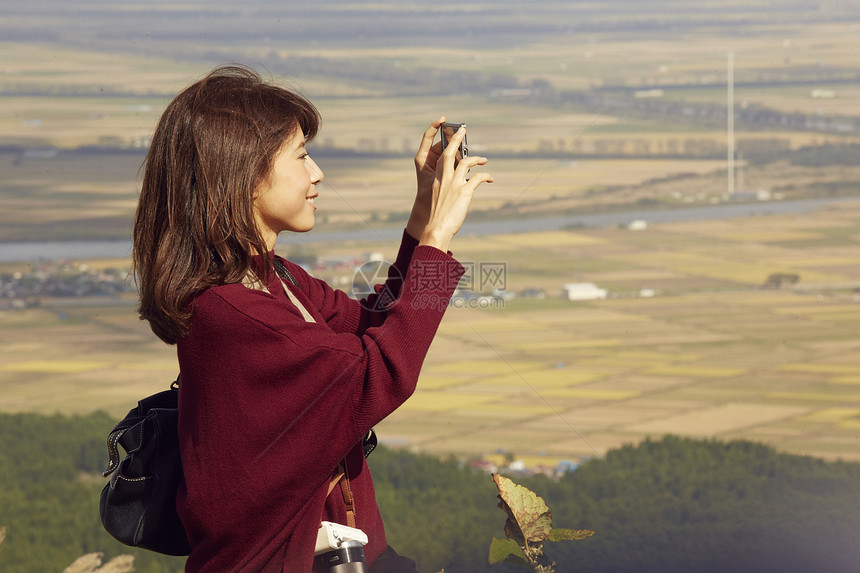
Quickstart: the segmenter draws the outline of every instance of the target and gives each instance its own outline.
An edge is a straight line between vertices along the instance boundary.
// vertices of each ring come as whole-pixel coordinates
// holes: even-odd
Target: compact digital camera
[[[318,533],[315,549],[313,573],[366,573],[368,569],[363,547],[368,541],[367,535],[359,529],[322,520]]]
[[[439,129],[443,150],[448,147],[448,142],[453,135],[457,132],[460,127],[466,127],[466,123],[450,122],[444,122]],[[468,157],[468,148],[465,134],[455,156],[455,169],[459,162],[459,161],[467,157]]]

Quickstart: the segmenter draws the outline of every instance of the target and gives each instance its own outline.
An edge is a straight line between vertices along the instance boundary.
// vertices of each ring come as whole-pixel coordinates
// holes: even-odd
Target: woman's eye
[[[299,159],[303,160],[309,157],[309,154],[307,153],[305,153],[301,155],[300,154]]]

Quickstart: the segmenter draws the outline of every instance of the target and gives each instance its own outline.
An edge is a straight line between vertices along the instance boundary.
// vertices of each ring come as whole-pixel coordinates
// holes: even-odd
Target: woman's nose
[[[311,179],[314,184],[320,183],[324,178],[324,174],[314,160],[309,158],[309,163]]]

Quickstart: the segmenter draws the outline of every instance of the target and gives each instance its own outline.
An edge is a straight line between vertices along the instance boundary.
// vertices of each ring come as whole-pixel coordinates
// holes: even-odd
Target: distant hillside
[[[0,37],[7,41],[71,42],[82,47],[106,47],[126,51],[164,52],[179,59],[198,56],[208,49],[257,44],[262,39],[275,44],[294,47],[320,44],[353,46],[357,43],[387,47],[445,44],[486,48],[539,40],[550,35],[620,32],[627,33],[678,33],[719,28],[733,29],[737,33],[766,24],[809,24],[839,20],[847,22],[860,17],[860,6],[852,2],[783,0],[765,3],[751,3],[740,0],[702,1],[694,5],[680,0],[612,0],[588,3],[563,0],[540,0],[529,2],[502,0],[468,3],[453,0],[381,2],[345,2],[341,0],[319,0],[307,3],[274,3],[264,0],[247,0],[243,2],[193,0],[180,4],[164,1],[139,1],[128,2],[46,0],[28,3],[3,3],[4,22],[0,26]]]
[[[705,572],[855,573],[860,554],[856,541],[860,525],[860,464],[834,463],[779,453],[765,446],[749,442],[698,441],[669,437],[610,452],[605,459],[593,460],[555,483],[545,478],[514,479],[543,495],[552,510],[554,526],[595,529],[597,536],[577,543],[549,545],[547,553],[559,562],[559,571],[580,571],[592,573]],[[98,474],[106,460],[104,437],[114,421],[103,414],[75,417],[2,414],[0,418],[0,523],[8,532],[0,554],[0,570],[5,572],[60,571],[83,553],[104,552],[106,560],[121,553],[134,553],[136,572],[182,571],[183,560],[124,548],[102,531],[97,515],[98,495],[104,481]],[[370,459],[390,544],[417,560],[421,570],[460,573],[518,571],[507,566],[486,566],[490,538],[503,535],[504,514],[496,508],[495,489],[490,477],[456,463],[380,448]]]

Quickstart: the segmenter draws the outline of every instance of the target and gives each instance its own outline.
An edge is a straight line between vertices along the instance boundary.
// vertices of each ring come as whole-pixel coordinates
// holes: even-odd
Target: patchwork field
[[[666,433],[722,438],[745,437],[762,440],[786,451],[860,460],[860,440],[857,435],[860,395],[857,326],[859,303],[844,304],[838,295],[811,295],[792,292],[742,290],[734,292],[692,294],[644,299],[618,299],[589,303],[571,303],[571,309],[513,313],[470,311],[453,312],[445,321],[424,372],[431,381],[384,425],[382,435],[400,435],[422,450],[480,453],[495,449],[532,454],[543,452],[549,459],[602,455],[607,448]],[[845,306],[853,306],[853,319],[837,318]],[[819,311],[805,312],[812,298]],[[436,431],[422,438],[417,436],[435,426]],[[474,360],[483,355],[484,367]],[[518,300],[508,303],[515,310]]]
[[[766,8],[745,6],[744,34],[720,19],[690,42],[681,34],[655,35],[632,28],[622,33],[538,34],[518,45],[498,37],[465,51],[457,43],[435,42],[400,45],[396,52],[367,38],[361,43],[263,39],[216,46],[203,58],[193,37],[191,55],[176,59],[143,49],[135,53],[102,49],[89,44],[0,41],[0,59],[10,63],[0,75],[0,151],[0,189],[5,207],[0,214],[0,241],[127,237],[139,181],[136,177],[143,153],[116,154],[116,148],[142,150],[170,96],[220,62],[245,62],[307,94],[324,116],[323,128],[311,151],[327,149],[317,160],[328,176],[319,199],[321,220],[342,227],[402,220],[409,208],[413,175],[411,158],[425,125],[439,115],[468,123],[471,152],[488,156],[496,184],[482,188],[473,209],[490,213],[506,205],[509,217],[640,205],[724,202],[727,188],[724,155],[726,136],[722,122],[675,121],[671,115],[651,117],[600,104],[573,104],[537,98],[529,86],[544,86],[548,96],[568,90],[596,90],[602,86],[667,87],[657,100],[725,105],[726,53],[735,52],[738,110],[755,104],[789,113],[853,117],[858,86],[853,83],[822,84],[827,97],[813,96],[816,74],[850,72],[857,40],[850,22],[820,21],[791,24],[796,8],[765,18]],[[791,195],[816,194],[860,179],[860,167],[821,168],[783,164],[749,165],[739,156],[738,188],[767,189]],[[785,149],[860,142],[853,133],[746,124],[736,123],[738,149],[755,149],[777,140]],[[499,78],[532,94],[527,97],[488,88],[416,91],[410,87],[415,71],[457,73],[467,87],[471,74]],[[533,7],[523,23],[531,25],[562,9],[556,17],[595,17],[596,6],[549,6]],[[82,145],[115,149],[113,153],[63,154]],[[797,81],[771,86],[760,77],[783,79],[782,74]],[[699,9],[723,14],[727,9],[708,2]],[[347,71],[366,68],[373,78],[354,77]],[[48,14],[35,17],[49,27],[57,24]],[[26,27],[27,20],[19,13],[9,23]],[[713,272],[732,281],[726,270],[715,265]],[[337,67],[316,69],[308,60]],[[735,267],[734,273],[754,272]]]
[[[428,357],[416,394],[377,429],[383,441],[428,452],[481,457],[515,456],[536,464],[603,455],[607,449],[666,433],[705,437],[756,439],[785,451],[860,461],[860,300],[857,261],[860,256],[860,207],[854,202],[805,216],[769,216],[708,222],[653,225],[642,231],[606,229],[457,238],[453,247],[461,261],[505,261],[509,290],[544,287],[548,298],[506,300],[503,309],[450,308]],[[81,413],[103,408],[120,417],[143,394],[166,387],[176,374],[174,351],[157,340],[135,316],[133,298],[101,300],[45,299],[41,308],[0,311],[0,410]],[[592,281],[612,292],[607,300],[575,303],[560,299],[562,282]],[[318,255],[360,254],[388,247],[367,243],[310,246]],[[764,291],[760,285],[774,272],[799,274],[797,285]],[[656,290],[654,297],[637,296],[643,287]],[[94,261],[94,265],[115,265],[117,261]]]
[[[0,41],[0,194],[0,241],[128,239],[146,141],[170,96],[221,62],[244,62],[303,91],[321,110],[325,124],[311,150],[327,175],[318,200],[320,231],[400,225],[411,205],[414,175],[411,157],[427,124],[439,115],[468,123],[471,151],[489,157],[495,184],[483,186],[474,200],[475,219],[491,227],[499,218],[720,203],[727,200],[724,119],[727,53],[734,53],[737,146],[737,189],[767,189],[788,197],[857,196],[860,169],[850,157],[798,163],[799,148],[857,143],[857,10],[842,2],[773,4],[706,0],[687,12],[659,3],[630,4],[629,13],[595,3],[487,3],[475,5],[361,4],[361,9],[335,2],[283,7],[253,1],[239,12],[228,6],[169,7],[169,17],[148,7],[102,6],[97,31],[88,7],[18,8],[3,21],[19,41]],[[428,358],[416,395],[378,428],[382,440],[428,452],[492,458],[516,456],[533,465],[602,454],[609,448],[665,433],[763,440],[785,451],[860,460],[860,209],[855,202],[800,216],[767,216],[656,225],[637,232],[614,228],[457,237],[453,248],[462,262],[504,264],[507,291],[543,293],[545,298],[518,297],[491,308],[451,308]],[[176,374],[176,356],[136,318],[133,296],[115,298],[43,299],[26,308],[0,310],[0,410],[81,413],[103,408],[119,418],[143,395],[166,387]],[[393,256],[396,245],[365,242],[302,246],[310,254],[361,257],[377,251]],[[610,292],[607,300],[574,303],[561,298],[563,284],[589,281]],[[741,121],[741,111],[759,107],[782,115],[778,121]],[[321,277],[344,288],[352,282],[352,271],[332,270]],[[798,282],[762,290],[770,276],[798,276]],[[757,163],[751,153],[775,149],[793,153]],[[127,266],[124,261],[88,261],[91,266]],[[0,274],[28,269],[17,264],[0,266]],[[812,119],[789,125],[792,113]]]

